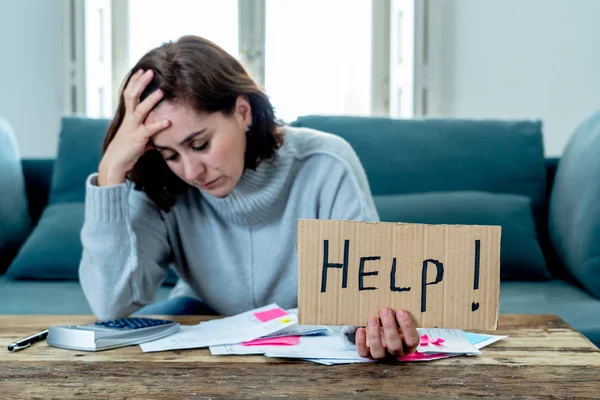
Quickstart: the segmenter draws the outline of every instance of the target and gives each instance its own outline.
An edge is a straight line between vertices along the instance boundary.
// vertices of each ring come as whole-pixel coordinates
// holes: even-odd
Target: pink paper
[[[434,354],[426,355],[417,351],[417,352],[407,355],[404,356],[399,359],[399,361],[426,361],[435,360],[450,357],[454,355],[443,353],[438,353]]]
[[[425,334],[421,336],[420,341],[420,345],[422,346],[426,346],[430,344],[435,345],[440,345],[444,343],[446,341],[442,338],[439,338],[433,341],[430,340],[428,336],[428,335]]]
[[[244,346],[293,346],[298,344],[300,336],[281,336],[283,337],[268,338],[260,339],[261,338],[250,341],[244,342],[241,344]]]
[[[266,310],[268,311],[257,312],[254,314],[256,318],[262,322],[266,322],[277,318],[283,316],[287,315],[286,311],[280,308],[274,308],[276,309]]]

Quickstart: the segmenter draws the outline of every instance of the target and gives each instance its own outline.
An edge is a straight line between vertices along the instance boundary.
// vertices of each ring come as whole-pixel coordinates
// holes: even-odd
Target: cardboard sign
[[[317,325],[344,325],[365,326],[370,316],[378,316],[379,309],[384,306],[394,309],[403,308],[409,311],[418,327],[496,330],[498,317],[500,273],[500,242],[501,230],[500,226],[445,225],[319,220],[299,219],[298,225],[297,247],[299,276],[298,315],[300,324]]]

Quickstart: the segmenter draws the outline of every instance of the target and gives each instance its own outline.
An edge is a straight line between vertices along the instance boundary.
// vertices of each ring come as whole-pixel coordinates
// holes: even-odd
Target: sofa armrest
[[[547,204],[549,201],[550,195],[552,191],[553,186],[556,173],[560,159],[559,157],[545,157],[546,177],[546,194]]]
[[[554,278],[561,279],[577,286],[582,287],[575,277],[570,272],[561,260],[550,238],[548,227],[548,216],[550,199],[554,185],[556,173],[560,162],[560,157],[545,157],[546,181],[546,201],[544,209],[542,225],[544,229],[538,233],[541,246],[546,259],[547,266]]]
[[[53,169],[55,160],[52,158],[26,158],[21,160],[26,186],[26,190],[28,198],[28,203],[29,213],[31,218],[32,226],[36,224],[48,201],[52,178]]]

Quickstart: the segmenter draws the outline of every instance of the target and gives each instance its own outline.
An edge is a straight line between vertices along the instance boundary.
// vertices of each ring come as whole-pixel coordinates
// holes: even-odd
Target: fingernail
[[[401,309],[400,308],[397,312],[397,316],[400,318],[404,317],[406,314],[405,310]]]
[[[372,327],[376,327],[378,324],[377,318],[370,318],[368,322],[369,326]]]
[[[385,317],[389,315],[389,309],[387,308],[382,308],[380,311],[380,315],[383,317]]]

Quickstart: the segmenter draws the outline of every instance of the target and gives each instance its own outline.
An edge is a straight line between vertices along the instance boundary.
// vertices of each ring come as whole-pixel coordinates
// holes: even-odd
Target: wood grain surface
[[[0,399],[41,398],[118,398],[122,399],[231,398],[470,398],[478,397],[512,398],[600,398],[600,350],[556,316],[540,315],[500,315],[499,330],[488,333],[510,335],[505,339],[485,348],[479,356],[464,356],[422,363],[389,363],[325,366],[308,362],[268,358],[260,356],[213,356],[205,349],[143,353],[138,345],[100,352],[83,352],[52,348],[41,342],[14,354],[6,350],[7,344],[53,325],[83,324],[95,321],[92,316],[17,316],[1,315],[0,320]],[[184,324],[194,324],[206,318],[195,317],[170,317]]]

